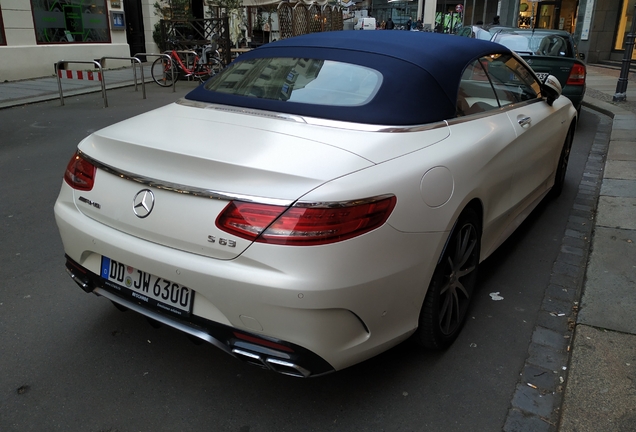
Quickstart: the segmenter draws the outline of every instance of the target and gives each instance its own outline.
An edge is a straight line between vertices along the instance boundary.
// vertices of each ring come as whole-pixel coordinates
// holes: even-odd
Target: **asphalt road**
[[[467,325],[455,344],[442,354],[423,351],[408,341],[384,354],[343,371],[319,378],[305,380],[282,376],[241,363],[209,345],[194,345],[187,337],[169,328],[154,329],[139,314],[118,312],[109,301],[82,292],[65,273],[62,246],[53,217],[53,205],[62,182],[63,171],[78,142],[93,131],[175,99],[186,91],[183,85],[177,94],[150,85],[146,101],[129,88],[109,92],[109,108],[103,109],[99,93],[69,98],[61,108],[58,100],[0,111],[0,431],[85,431],[106,432],[151,431],[224,431],[247,432],[276,431],[501,431],[525,359],[537,315],[561,241],[600,117],[584,108],[573,147],[565,189],[560,199],[543,203],[520,228],[481,268],[481,281]]]

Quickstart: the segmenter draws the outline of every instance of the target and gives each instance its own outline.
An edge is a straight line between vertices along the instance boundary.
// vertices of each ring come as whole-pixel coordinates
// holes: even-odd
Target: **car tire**
[[[451,345],[456,339],[464,324],[477,280],[477,272],[480,256],[481,232],[481,220],[475,209],[467,208],[459,217],[453,229],[431,279],[420,314],[416,340],[424,347],[430,349],[444,349]]]
[[[564,143],[562,149],[559,159],[555,176],[554,184],[550,192],[550,195],[552,198],[556,198],[561,195],[565,182],[565,178],[570,155],[573,138],[572,130],[569,130]]]

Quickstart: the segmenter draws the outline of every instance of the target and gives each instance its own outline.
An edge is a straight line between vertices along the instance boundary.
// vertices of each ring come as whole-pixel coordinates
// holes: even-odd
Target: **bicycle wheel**
[[[161,57],[155,60],[152,65],[151,70],[151,74],[154,81],[159,85],[164,87],[168,87],[172,85],[174,81],[178,80],[178,71],[175,69],[173,72],[172,67],[172,61],[173,60]]]
[[[211,77],[215,75],[223,69],[222,64],[217,60],[211,57],[206,64],[202,64],[198,65],[196,70],[195,75],[202,83]]]
[[[209,76],[211,77],[215,75],[224,69],[223,63],[219,60],[216,58],[210,58],[207,66],[209,69]]]

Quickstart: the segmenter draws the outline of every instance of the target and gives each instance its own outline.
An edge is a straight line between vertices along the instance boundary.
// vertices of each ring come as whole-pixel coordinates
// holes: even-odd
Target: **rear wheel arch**
[[[454,219],[453,225],[450,228],[450,232],[442,251],[440,255],[440,259],[443,254],[448,246],[448,244],[452,235],[452,232],[455,228],[459,219],[468,209],[472,209],[477,215],[479,219],[479,223],[483,233],[484,210],[483,203],[478,197],[473,198],[464,205],[461,211],[456,213],[457,215]],[[481,239],[481,232],[480,237]]]
[[[480,259],[481,239],[483,212],[482,204],[477,198],[467,204],[457,218],[445,245],[432,276],[421,308],[418,323],[415,340],[427,349],[444,349],[451,345],[460,333],[467,316],[477,278],[477,269]]]

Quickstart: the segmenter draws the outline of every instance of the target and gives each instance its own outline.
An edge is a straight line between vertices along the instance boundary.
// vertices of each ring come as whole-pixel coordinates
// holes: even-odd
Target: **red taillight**
[[[238,338],[246,341],[252,343],[270,348],[286,352],[294,352],[293,349],[285,345],[275,342],[241,333],[237,332],[233,332],[234,336]]]
[[[79,152],[76,152],[69,162],[64,175],[64,180],[74,189],[85,191],[89,191],[93,188],[96,169],[95,166],[83,158]]]
[[[305,205],[301,206],[286,207],[235,201],[230,203],[217,219],[216,224],[220,229],[243,238],[258,242],[283,245],[310,246],[327,244],[345,240],[364,234],[382,225],[388,218],[396,204],[396,197],[392,196],[387,198],[363,200],[346,205],[335,203],[331,205],[322,203],[318,206]]]
[[[584,85],[586,77],[586,69],[584,65],[577,63],[575,63],[572,68],[566,83],[566,85]]]

